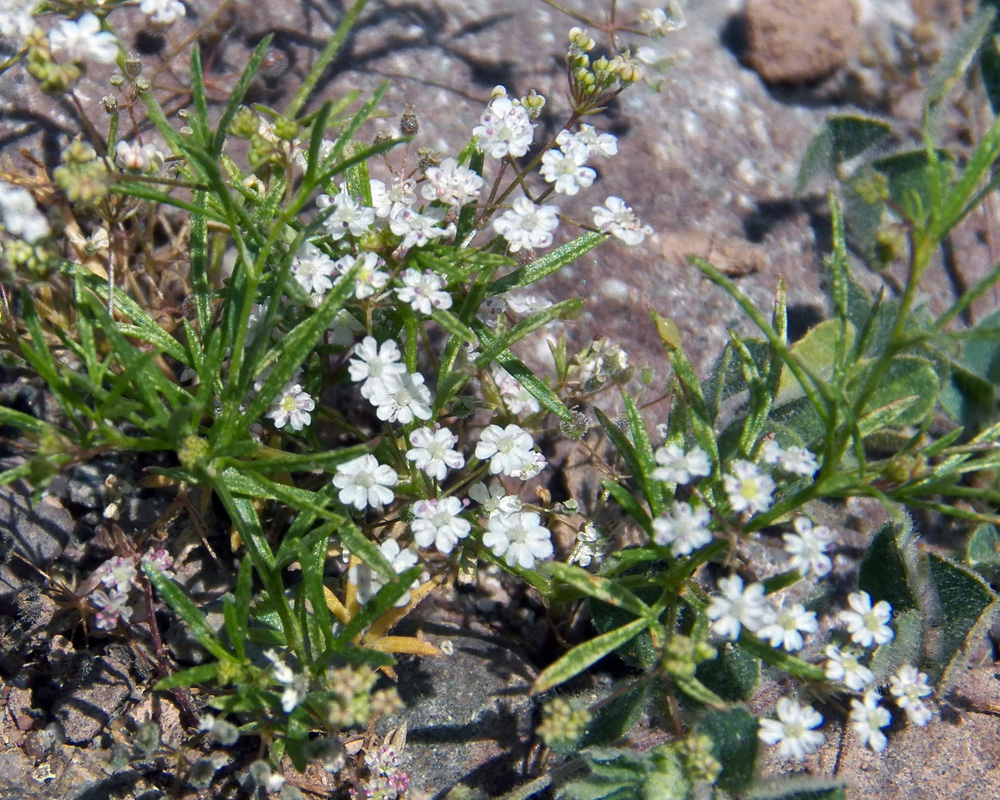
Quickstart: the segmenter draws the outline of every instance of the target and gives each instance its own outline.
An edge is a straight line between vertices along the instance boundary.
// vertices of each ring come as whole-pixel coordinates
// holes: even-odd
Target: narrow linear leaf
[[[141,566],[159,595],[190,628],[197,641],[213,655],[221,661],[231,660],[232,656],[221,643],[207,622],[203,614],[194,603],[178,585],[168,578],[154,565],[145,559]]]
[[[608,235],[602,233],[590,232],[580,236],[539,259],[496,280],[490,286],[487,293],[491,296],[497,295],[530,285],[557,271],[564,266],[574,261],[606,240]]]
[[[585,595],[625,610],[642,617],[648,617],[651,613],[650,607],[635,595],[616,582],[593,574],[578,566],[554,562],[545,564],[546,571],[558,580],[576,588]]]
[[[630,623],[589,640],[569,651],[543,671],[536,679],[531,689],[531,694],[537,694],[564,683],[579,674],[598,661],[626,644],[649,627],[649,622],[644,619],[637,619]]]

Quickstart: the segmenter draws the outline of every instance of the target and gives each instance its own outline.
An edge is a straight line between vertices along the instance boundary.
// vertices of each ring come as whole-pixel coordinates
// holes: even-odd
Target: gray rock
[[[72,744],[83,745],[92,743],[109,722],[121,712],[132,691],[127,665],[104,657],[98,657],[85,680],[75,688],[60,696],[53,708],[53,714],[62,726],[66,741]]]
[[[5,549],[9,548],[40,569],[45,570],[56,560],[69,540],[74,527],[74,519],[56,498],[46,497],[32,507],[30,500],[31,490],[23,480],[0,487],[0,577],[0,600],[10,601],[21,587],[24,580],[38,584],[39,575],[22,563]]]
[[[458,781],[497,796],[521,781],[520,769],[532,730],[532,702],[528,695],[534,672],[518,649],[495,637],[471,634],[468,630],[444,625],[424,625],[425,640],[452,653],[442,658],[422,658],[399,664],[397,689],[408,708],[397,716],[381,721],[377,729],[383,733],[405,722],[407,726],[406,745],[401,758],[414,790],[442,796]]]

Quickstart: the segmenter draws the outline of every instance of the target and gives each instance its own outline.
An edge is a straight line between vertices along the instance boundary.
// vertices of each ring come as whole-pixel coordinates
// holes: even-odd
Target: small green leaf
[[[623,692],[610,702],[601,706],[591,719],[586,733],[579,744],[580,748],[612,744],[627,734],[641,716],[649,698],[651,686],[650,681],[642,681]]]
[[[822,667],[806,662],[799,658],[769,645],[744,629],[738,641],[738,645],[750,654],[775,667],[803,680],[822,681],[826,679],[825,672]]]
[[[531,694],[538,694],[561,684],[576,676],[598,661],[626,644],[649,627],[649,621],[640,618],[621,627],[587,641],[573,648],[544,670],[536,679],[531,689]]]
[[[1000,568],[1000,534],[995,526],[991,524],[981,524],[974,531],[969,540],[966,551],[966,562],[974,569],[986,576],[995,575]]]
[[[556,562],[545,563],[544,569],[557,580],[572,586],[588,596],[629,612],[639,617],[648,617],[651,612],[651,608],[631,592],[621,586],[618,582],[595,575],[578,566]]]
[[[859,155],[889,137],[892,132],[891,126],[882,120],[855,115],[843,115],[829,118],[808,146],[800,168],[796,189],[797,194],[804,192],[815,179],[825,176],[833,177],[839,165]]]
[[[831,380],[837,367],[837,355],[849,352],[854,348],[856,333],[854,326],[849,321],[844,326],[840,320],[826,320],[813,327],[791,347],[792,355],[808,366],[813,374],[824,380]],[[775,402],[776,406],[786,404],[804,395],[804,390],[796,377],[785,364],[782,369]]]
[[[164,691],[176,688],[192,686],[202,686],[215,682],[219,668],[219,661],[208,664],[204,664],[191,668],[176,672],[158,681],[153,688],[157,691]]]
[[[758,750],[758,719],[745,709],[737,708],[730,711],[715,710],[707,712],[699,721],[696,726],[697,733],[706,735],[712,740],[714,756],[722,766],[722,772],[718,780],[718,785],[729,792],[740,792],[748,786],[755,776]]]
[[[733,703],[749,700],[753,695],[759,682],[761,673],[761,661],[739,646],[724,646],[716,658],[700,663],[697,668],[696,677],[725,701]]]
[[[141,566],[160,596],[190,628],[197,641],[214,656],[220,660],[231,660],[232,656],[222,644],[215,633],[208,624],[203,614],[194,603],[180,587],[168,578],[148,560],[144,560]]]
[[[892,607],[895,614],[900,613],[916,607],[916,597],[911,576],[899,534],[892,523],[886,523],[873,539],[860,564],[858,580],[859,588],[871,596],[873,604],[880,600],[886,600]]]
[[[747,800],[846,800],[845,788],[844,784],[824,779],[802,778],[791,778],[758,784],[750,789],[744,796]]]

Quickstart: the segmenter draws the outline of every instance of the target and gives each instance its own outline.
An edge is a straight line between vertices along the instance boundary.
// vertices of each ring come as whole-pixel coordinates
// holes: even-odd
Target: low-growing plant
[[[673,4],[625,22],[576,19],[608,34],[610,51],[600,58],[587,31],[571,29],[566,60],[570,114],[549,141],[534,141],[543,96],[512,97],[498,85],[469,141],[453,156],[424,150],[409,164],[420,120],[404,111],[398,133],[370,132],[387,87],[315,103],[322,79],[367,4],[355,1],[295,93],[281,109],[247,102],[247,93],[269,50],[263,39],[222,103],[212,103],[198,47],[189,50],[190,104],[171,113],[113,31],[122,2],[49,3],[4,69],[27,69],[43,91],[77,101],[83,127],[52,170],[34,159],[3,165],[3,349],[7,362],[40,375],[59,409],[49,420],[3,407],[0,422],[20,430],[25,455],[0,481],[28,480],[40,496],[55,474],[100,455],[167,454],[147,472],[209,546],[213,506],[231,532],[235,559],[219,628],[173,575],[171,546],[121,534],[120,552],[67,590],[90,601],[90,627],[151,642],[159,691],[172,691],[191,724],[223,746],[256,736],[262,753],[247,775],[248,792],[302,795],[281,771],[285,756],[298,772],[318,762],[356,795],[393,798],[406,792],[399,728],[380,743],[370,734],[359,758],[348,758],[340,737],[402,707],[394,690],[375,687],[400,656],[443,657],[437,647],[393,630],[424,598],[460,573],[492,565],[530,587],[554,614],[586,605],[595,632],[543,667],[531,691],[547,696],[538,730],[546,767],[508,797],[550,792],[561,798],[694,797],[711,785],[720,796],[837,798],[844,786],[828,781],[760,782],[756,764],[761,742],[801,763],[824,742],[821,711],[842,717],[862,743],[881,753],[891,718],[882,691],[912,725],[925,726],[995,607],[998,564],[996,322],[958,328],[963,312],[996,283],[999,266],[940,315],[918,302],[920,282],[950,233],[992,189],[1000,123],[995,123],[963,165],[937,139],[947,91],[964,72],[994,19],[987,10],[969,22],[931,84],[921,148],[865,163],[847,177],[844,203],[830,193],[834,248],[825,261],[830,317],[790,342],[784,286],[766,314],[709,262],[692,257],[692,266],[731,295],[760,334],[734,332],[707,378],[698,378],[672,320],[651,312],[673,370],[664,386],[670,414],[650,432],[655,377],[606,340],[571,355],[565,338],[550,342],[552,368],[532,367],[518,343],[581,310],[581,300],[545,301],[525,291],[612,237],[637,247],[652,233],[619,197],[607,197],[586,223],[563,217],[553,195],[575,196],[595,184],[594,160],[617,154],[619,141],[587,123],[648,70],[619,36],[668,33],[683,22]],[[889,131],[874,119],[834,118],[805,155],[803,186],[825,169],[839,174]],[[556,501],[536,478],[551,469],[542,450],[557,434],[583,450],[604,475],[600,498]],[[886,516],[856,568],[835,564],[837,516],[850,498],[871,498]],[[154,598],[172,608],[207,654],[202,664],[178,670],[160,638]],[[966,547],[949,556],[921,551],[916,533],[933,515],[975,529]],[[848,244],[867,264],[903,262],[908,271],[897,292],[872,295],[853,274]],[[100,118],[92,120],[72,88],[94,62],[118,66]],[[598,700],[576,692],[581,675],[614,653],[629,674]],[[221,756],[172,756],[198,790],[212,787]],[[785,693],[762,719],[748,709],[765,675],[779,676]],[[654,747],[639,748],[627,737],[648,708],[661,731]],[[161,26],[176,21],[181,3],[141,1],[140,10]],[[557,552],[551,532],[577,534],[572,552]],[[550,251],[558,227],[583,231]],[[162,753],[152,739],[136,758]]]

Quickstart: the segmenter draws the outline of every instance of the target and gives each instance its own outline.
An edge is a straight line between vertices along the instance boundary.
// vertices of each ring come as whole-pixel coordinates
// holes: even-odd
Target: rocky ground
[[[657,232],[648,248],[604,247],[542,285],[548,297],[585,296],[587,310],[564,330],[577,345],[603,335],[627,347],[633,362],[666,374],[666,358],[646,311],[651,308],[678,321],[690,356],[704,369],[719,352],[729,328],[745,326],[736,305],[684,261],[687,253],[703,255],[724,269],[761,308],[769,310],[779,276],[786,280],[793,323],[799,332],[826,314],[821,265],[830,227],[822,186],[803,198],[794,194],[798,163],[825,117],[846,110],[873,112],[894,122],[902,142],[913,138],[921,105],[921,60],[930,61],[961,15],[958,0],[747,0],[699,0],[688,3],[686,29],[649,45],[673,62],[657,89],[635,88],[595,123],[620,136],[620,155],[603,170],[594,193],[575,207],[581,220],[598,197],[621,195]],[[96,640],[93,652],[75,648],[56,601],[38,590],[38,574],[9,555],[0,571],[0,798],[153,798],[166,789],[149,768],[111,770],[107,749],[122,736],[123,720],[160,719],[165,738],[179,744],[182,728],[178,711],[168,699],[150,698],[146,662],[112,641]],[[373,2],[323,90],[324,96],[392,81],[383,106],[397,116],[409,107],[421,121],[415,145],[453,153],[465,143],[495,83],[518,96],[534,88],[549,98],[547,125],[566,115],[561,58],[571,18],[537,0]],[[447,596],[425,608],[425,631],[432,642],[451,641],[453,657],[410,664],[401,671],[400,692],[409,703],[407,758],[416,797],[432,797],[459,780],[497,792],[511,787],[528,756],[532,709],[522,690],[531,682],[534,609],[524,605],[517,616],[526,649],[495,632],[517,628],[488,604],[484,597]],[[836,775],[851,783],[851,798],[1000,798],[1000,691],[994,650],[986,636],[970,655],[968,672],[927,730],[895,729],[886,755],[877,756],[836,731],[804,767],[812,775]],[[107,462],[79,468],[54,485],[39,506],[29,507],[26,487],[17,484],[0,489],[0,552],[11,547],[42,570],[91,566],[113,551],[105,519],[108,474],[138,483],[143,465]],[[204,42],[210,74],[221,95],[261,35],[277,34],[258,98],[276,102],[305,70],[338,18],[336,2],[278,0],[265,4],[235,0]],[[41,102],[28,85],[0,78],[0,148],[29,145],[39,154],[57,152],[60,133],[74,127],[72,108]],[[995,221],[980,215],[956,236],[954,263],[942,264],[925,289],[938,308],[989,268]],[[153,66],[166,58],[219,4],[189,0],[190,17],[160,40],[136,28],[133,43]],[[124,530],[145,530],[158,521],[168,536],[167,502],[144,490],[132,496],[118,521]],[[189,588],[208,599],[221,590],[209,559],[191,541],[181,574]],[[5,404],[45,414],[45,399],[33,380],[8,372],[0,376]],[[983,129],[978,100],[971,98],[949,118],[956,141]],[[183,86],[183,72],[165,67],[155,73],[158,84]],[[603,16],[598,4],[566,0],[568,9]],[[94,99],[106,93],[96,74],[81,92]],[[777,775],[788,766],[768,761],[766,771]],[[518,605],[495,586],[492,598]],[[634,10],[634,3],[621,2],[620,15]],[[0,456],[17,458],[10,446]]]

